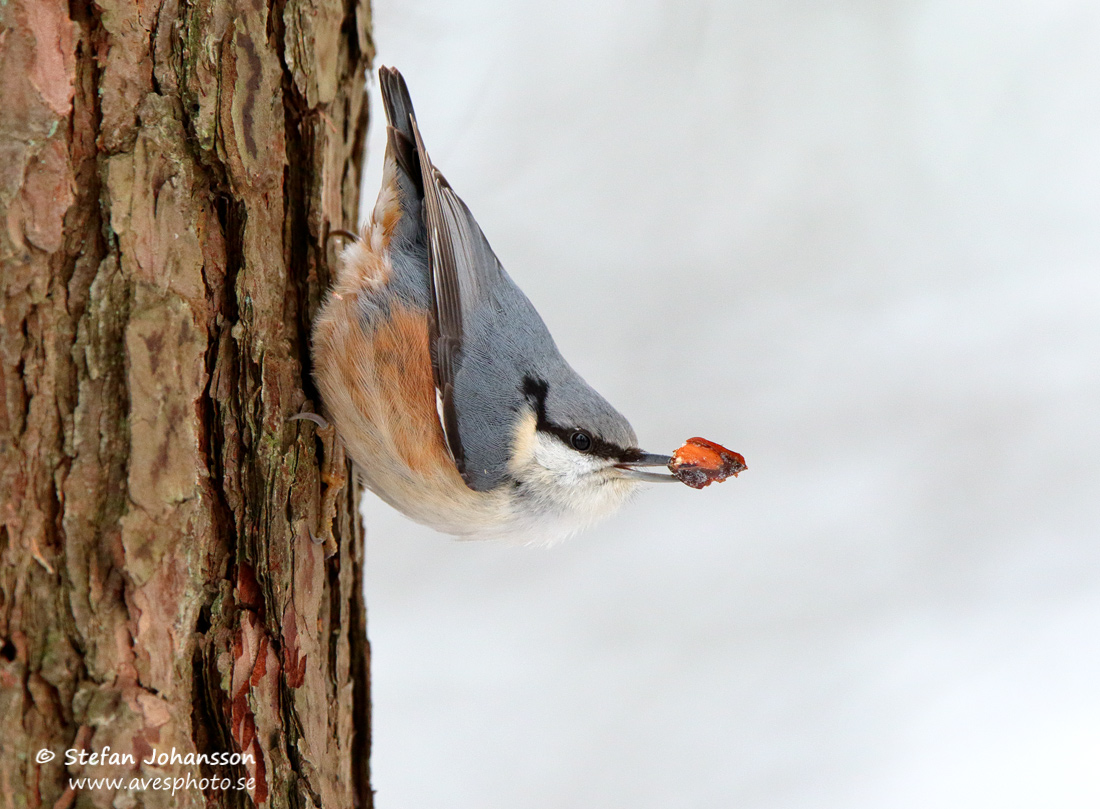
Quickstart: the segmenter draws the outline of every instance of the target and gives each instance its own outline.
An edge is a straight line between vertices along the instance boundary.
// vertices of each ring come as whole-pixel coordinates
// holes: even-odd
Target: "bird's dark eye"
[[[586,452],[592,447],[592,440],[590,435],[584,431],[576,431],[571,435],[570,442],[573,448],[580,452]]]

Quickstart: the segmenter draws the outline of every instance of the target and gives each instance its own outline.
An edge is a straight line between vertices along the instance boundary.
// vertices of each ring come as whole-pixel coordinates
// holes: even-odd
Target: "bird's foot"
[[[321,479],[324,487],[318,524],[319,536],[309,529],[311,540],[315,543],[324,545],[326,558],[333,556],[338,550],[338,545],[333,535],[332,528],[336,513],[337,500],[347,481],[345,451],[333,425],[319,415],[311,412],[305,412],[291,416],[288,420],[308,420],[317,426],[316,434],[322,443],[323,455],[321,470]]]

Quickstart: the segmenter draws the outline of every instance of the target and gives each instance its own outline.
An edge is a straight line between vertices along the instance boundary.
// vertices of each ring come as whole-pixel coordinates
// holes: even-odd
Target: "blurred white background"
[[[374,681],[374,784],[380,809],[663,809],[725,807],[760,809],[1097,808],[1100,803],[1100,6],[1083,0],[814,2],[524,2],[375,0],[378,61],[405,72],[432,158],[472,208],[509,273],[536,303],[570,362],[632,421],[646,449],[669,452],[691,434],[713,438],[746,455],[748,472],[705,491],[653,486],[608,523],[551,550],[456,542],[414,525],[369,496],[367,592]],[[374,120],[365,197],[374,205],[384,133]]]

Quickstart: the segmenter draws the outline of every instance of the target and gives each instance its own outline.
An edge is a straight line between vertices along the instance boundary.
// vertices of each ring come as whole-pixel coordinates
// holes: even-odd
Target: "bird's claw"
[[[325,557],[329,558],[338,552],[338,544],[333,535],[332,528],[335,518],[338,498],[347,480],[346,469],[346,457],[342,443],[336,435],[334,426],[316,413],[304,412],[290,416],[289,420],[308,420],[317,426],[316,432],[322,443],[323,451],[323,459],[321,467],[321,479],[324,487],[319,518],[320,535],[314,534],[312,528],[307,529],[313,544],[324,544]]]
[[[290,421],[299,420],[307,420],[313,423],[323,430],[331,426],[328,421],[318,414],[310,412],[303,412],[291,416],[287,419]]]

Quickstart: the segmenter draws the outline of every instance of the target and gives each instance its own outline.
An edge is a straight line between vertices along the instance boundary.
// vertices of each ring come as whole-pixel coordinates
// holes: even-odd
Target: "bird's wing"
[[[473,309],[487,302],[492,288],[504,278],[501,266],[471,213],[429,159],[414,116],[410,118],[423,180],[425,225],[427,230],[433,313],[430,336],[433,370],[440,419],[450,452],[465,481],[470,484],[454,398],[456,377],[462,357],[464,340],[464,320]]]

